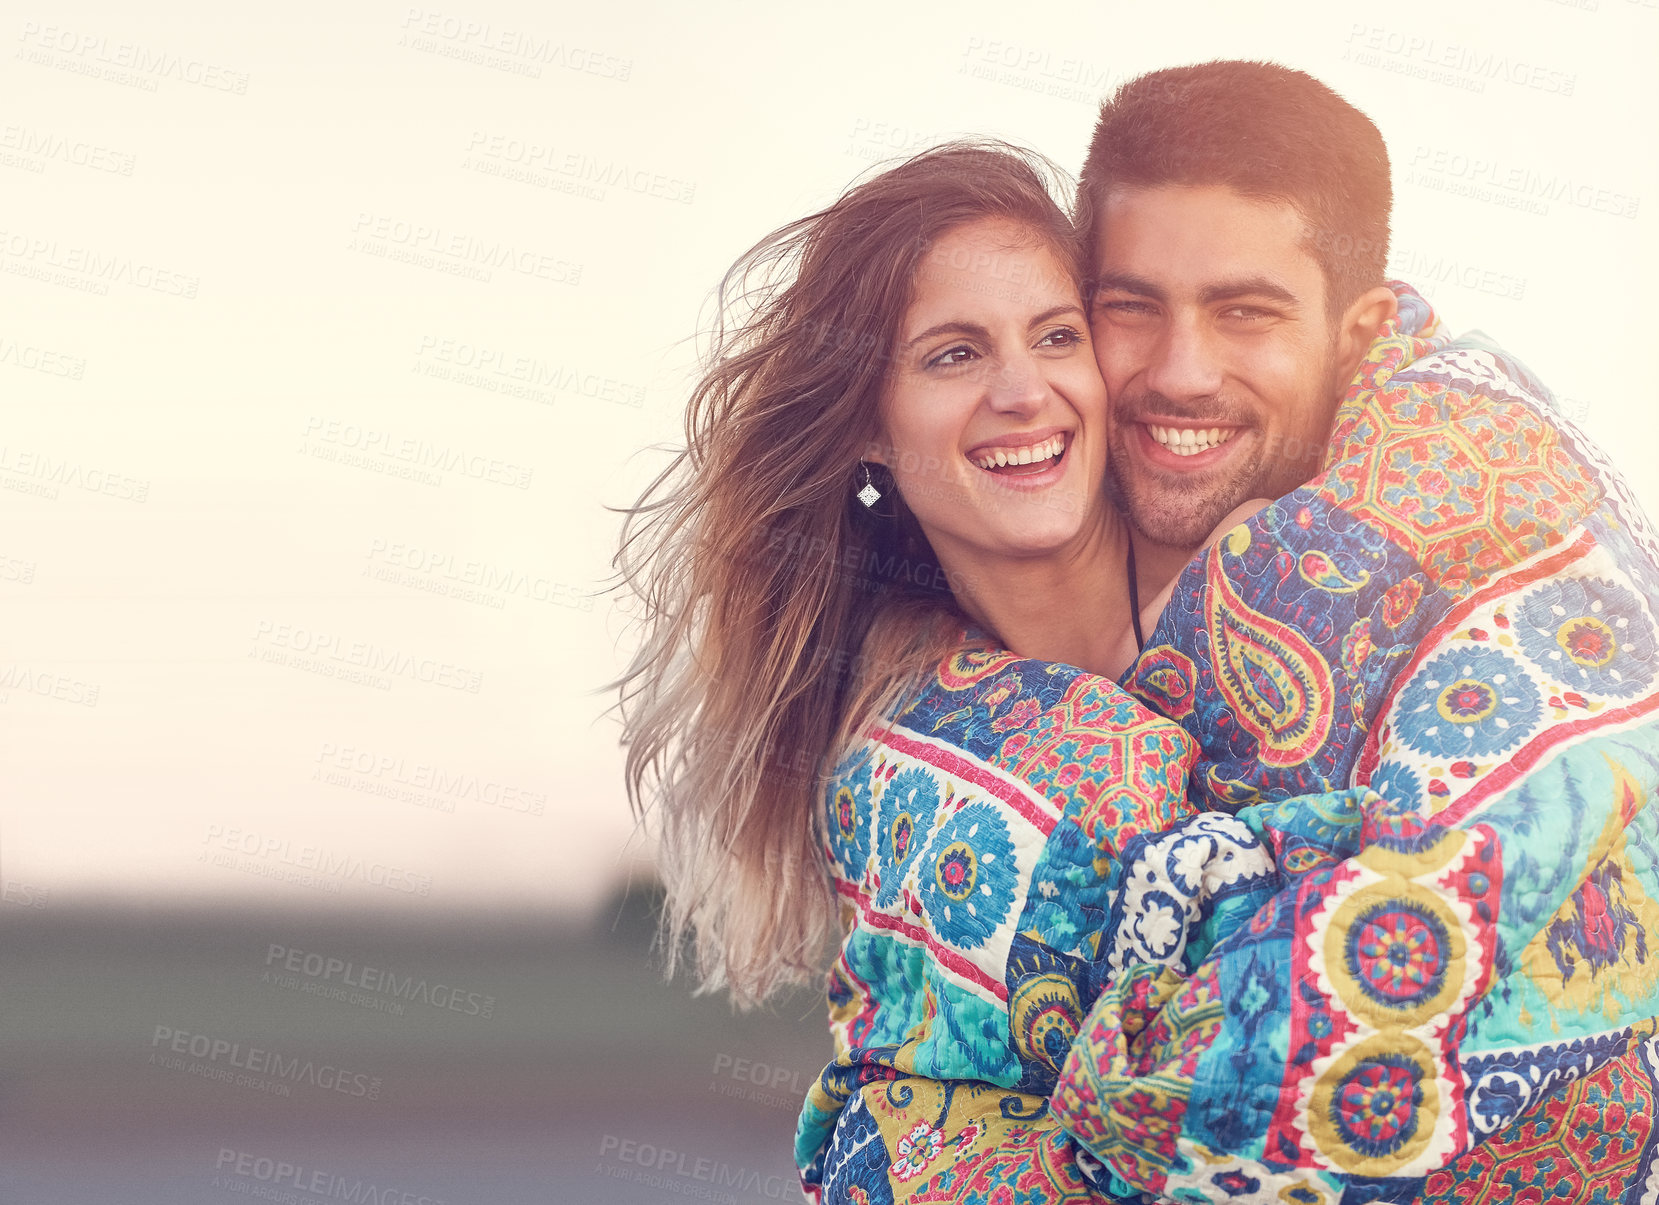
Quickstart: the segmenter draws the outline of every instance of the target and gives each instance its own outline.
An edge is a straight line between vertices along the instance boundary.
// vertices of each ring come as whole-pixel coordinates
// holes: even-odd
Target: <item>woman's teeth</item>
[[[995,448],[981,453],[974,458],[973,462],[982,469],[990,470],[1011,465],[1023,465],[1041,462],[1059,456],[1065,449],[1065,437],[1060,434],[1038,444],[1014,448]]]
[[[1231,440],[1237,433],[1236,429],[1211,428],[1207,429],[1175,428],[1148,425],[1147,429],[1159,444],[1177,455],[1188,456],[1209,450]]]

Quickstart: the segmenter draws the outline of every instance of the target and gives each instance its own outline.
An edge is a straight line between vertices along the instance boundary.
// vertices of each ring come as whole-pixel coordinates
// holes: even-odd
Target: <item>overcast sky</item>
[[[1655,330],[1659,0],[1517,0],[1262,9],[1233,3],[843,5],[810,13],[775,4],[543,5],[504,0],[444,7],[301,3],[236,12],[219,5],[14,4],[0,31],[12,46],[0,79],[0,555],[0,721],[4,721],[0,869],[11,906],[105,895],[369,903],[396,908],[587,908],[633,857],[604,682],[624,663],[622,616],[601,596],[622,505],[662,463],[647,447],[676,438],[706,302],[724,267],[762,234],[829,201],[868,165],[964,132],[1005,137],[1078,167],[1100,93],[1147,69],[1219,57],[1269,57],[1317,74],[1374,117],[1396,168],[1395,272],[1418,283],[1456,330],[1481,327],[1545,378],[1658,505],[1651,349]]]

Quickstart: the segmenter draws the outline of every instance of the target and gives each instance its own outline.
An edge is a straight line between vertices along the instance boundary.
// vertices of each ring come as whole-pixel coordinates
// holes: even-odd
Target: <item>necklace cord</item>
[[[1137,646],[1137,654],[1144,651],[1145,643],[1141,622],[1135,554],[1132,533],[1127,541],[1126,572],[1133,630]]]

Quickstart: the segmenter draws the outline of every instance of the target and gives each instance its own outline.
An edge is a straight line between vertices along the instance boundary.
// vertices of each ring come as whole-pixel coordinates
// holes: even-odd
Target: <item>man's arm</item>
[[[1119,975],[1096,1004],[1072,1049],[1052,1103],[1063,1125],[1116,1175],[1114,1190],[1229,1201],[1252,1179],[1260,1189],[1330,1193],[1361,1183],[1393,1200],[1415,1197],[1424,1177],[1493,1135],[1564,1082],[1616,1057],[1655,1029],[1657,951],[1645,950],[1655,895],[1653,797],[1659,778],[1654,733],[1643,728],[1575,747],[1472,813],[1441,825],[1364,788],[1249,808],[1238,817],[1261,835],[1281,867],[1280,889],[1189,970],[1142,964]]]
[[[1081,1030],[1055,1098],[1056,1114],[1129,1187],[1193,1199],[1230,1199],[1245,1187],[1327,1195],[1348,1185],[1398,1200],[1567,1081],[1606,1065],[1652,1032],[1658,1015],[1659,835],[1650,803],[1659,784],[1655,560],[1639,514],[1611,507],[1531,409],[1412,387],[1361,415],[1382,433],[1190,567],[1132,682],[1204,743],[1196,788],[1264,834],[1284,879],[1247,920],[1216,934],[1207,954],[1177,967],[1124,967]]]

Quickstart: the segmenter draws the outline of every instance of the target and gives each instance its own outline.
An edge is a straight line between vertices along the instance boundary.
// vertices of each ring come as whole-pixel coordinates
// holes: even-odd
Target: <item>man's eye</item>
[[[1239,305],[1229,307],[1222,312],[1223,316],[1234,321],[1251,322],[1269,319],[1275,316],[1272,311],[1258,307]]]
[[[1135,299],[1109,298],[1095,301],[1095,308],[1097,313],[1117,318],[1136,318],[1150,315],[1155,311],[1152,303]]]

